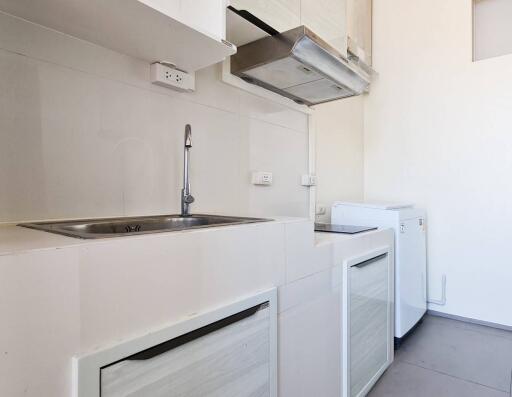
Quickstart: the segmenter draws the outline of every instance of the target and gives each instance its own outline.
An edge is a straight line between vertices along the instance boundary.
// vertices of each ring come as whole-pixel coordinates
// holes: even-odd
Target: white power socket
[[[251,176],[251,180],[252,184],[257,185],[265,185],[267,186],[272,185],[273,180],[273,176],[271,172],[254,171]]]
[[[326,213],[326,207],[323,205],[317,205],[316,210],[316,215],[325,215]]]
[[[195,73],[187,73],[185,72],[160,63],[151,64],[150,74],[151,82],[154,84],[173,89],[182,92],[191,92],[195,90]]]
[[[309,187],[318,185],[317,184],[317,179],[316,175],[309,174],[305,174],[301,176],[301,185]]]

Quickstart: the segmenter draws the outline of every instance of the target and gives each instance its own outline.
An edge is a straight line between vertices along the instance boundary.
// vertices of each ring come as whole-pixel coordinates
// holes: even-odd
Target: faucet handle
[[[193,203],[195,200],[195,198],[191,195],[185,195],[183,198],[184,203],[189,204]]]

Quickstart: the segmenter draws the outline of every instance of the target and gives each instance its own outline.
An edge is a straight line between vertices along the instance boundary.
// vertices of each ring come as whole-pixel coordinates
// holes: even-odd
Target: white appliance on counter
[[[427,309],[426,286],[426,247],[425,214],[423,210],[413,208],[413,204],[364,203],[334,202],[331,213],[331,224],[337,224],[367,226],[375,226],[381,228],[392,228],[395,232],[395,345],[399,346],[403,337],[420,321]]]

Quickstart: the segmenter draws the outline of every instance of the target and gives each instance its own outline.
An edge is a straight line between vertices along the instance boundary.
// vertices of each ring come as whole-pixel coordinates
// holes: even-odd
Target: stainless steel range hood
[[[266,37],[239,47],[237,53],[231,57],[231,73],[240,77],[246,81],[260,86],[308,106],[361,94],[368,90],[370,82],[370,76],[350,63],[335,49],[304,26],[301,26],[276,35]]]

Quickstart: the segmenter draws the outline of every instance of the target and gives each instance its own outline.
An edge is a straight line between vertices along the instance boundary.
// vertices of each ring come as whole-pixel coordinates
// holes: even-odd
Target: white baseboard
[[[431,310],[427,310],[427,314],[434,316],[446,318],[473,324],[485,326],[492,328],[499,329],[507,331],[512,331],[512,326],[509,326],[496,323],[479,320],[460,316],[445,313],[437,311]]]

